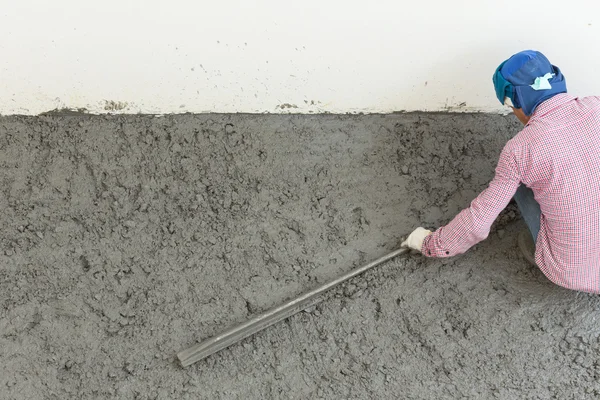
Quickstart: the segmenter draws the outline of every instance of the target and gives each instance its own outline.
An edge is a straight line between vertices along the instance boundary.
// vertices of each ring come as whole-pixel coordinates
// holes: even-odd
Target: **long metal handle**
[[[222,333],[186,349],[178,353],[177,356],[184,368],[211,355],[231,345],[303,310],[320,301],[319,296],[328,290],[372,268],[397,256],[408,252],[409,250],[405,248],[401,248],[386,255],[363,266],[357,268],[331,281],[279,306],[271,309],[247,321],[232,327]]]

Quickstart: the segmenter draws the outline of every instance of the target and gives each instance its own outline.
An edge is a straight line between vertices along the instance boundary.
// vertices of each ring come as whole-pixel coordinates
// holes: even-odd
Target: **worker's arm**
[[[492,224],[499,214],[507,205],[515,193],[521,181],[520,167],[517,152],[511,140],[505,147],[501,153],[494,178],[489,185],[477,198],[473,200],[470,206],[459,213],[449,224],[422,238],[421,252],[425,255],[431,257],[447,257],[463,253],[479,242],[487,238]]]

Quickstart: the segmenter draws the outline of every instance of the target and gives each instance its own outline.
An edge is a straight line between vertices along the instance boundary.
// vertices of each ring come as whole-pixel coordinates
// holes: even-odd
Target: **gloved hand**
[[[430,230],[425,229],[421,227],[418,227],[408,236],[406,240],[401,243],[401,247],[408,248],[421,252],[423,242],[426,237],[432,233]]]

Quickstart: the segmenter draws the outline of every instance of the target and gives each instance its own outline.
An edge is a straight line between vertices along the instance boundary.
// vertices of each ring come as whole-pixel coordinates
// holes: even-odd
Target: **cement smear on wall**
[[[435,227],[448,221],[487,185],[504,142],[520,128],[514,119],[493,115],[404,114],[381,116],[281,116],[241,115],[4,117],[0,119],[0,398],[7,399],[121,398],[125,399],[406,398],[578,398],[599,396],[598,297],[560,289],[524,261],[516,247],[516,234],[523,226],[513,205],[503,212],[488,239],[465,255],[441,261],[412,256],[395,260],[337,289],[313,308],[184,370],[176,363],[175,352],[395,248],[400,237],[420,225]]]

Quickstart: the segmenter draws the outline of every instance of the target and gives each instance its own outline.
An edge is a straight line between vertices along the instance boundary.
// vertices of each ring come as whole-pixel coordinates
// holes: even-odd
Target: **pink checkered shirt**
[[[447,225],[438,229],[424,240],[422,251],[425,255],[433,257],[447,257],[462,253],[487,237],[491,226],[498,215],[507,205],[522,182],[531,189],[541,209],[541,225],[536,244],[535,260],[540,269],[552,282],[567,288],[587,292],[600,293],[600,97],[576,98],[567,94],[559,94],[539,105],[524,129],[508,142],[501,153],[494,177],[489,186]]]

